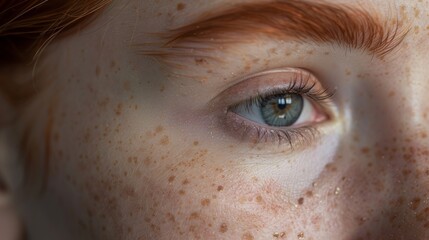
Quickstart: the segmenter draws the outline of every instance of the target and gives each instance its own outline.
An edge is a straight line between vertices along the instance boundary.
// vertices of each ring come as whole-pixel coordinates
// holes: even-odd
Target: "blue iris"
[[[286,94],[284,95],[280,95],[270,96],[266,98],[262,101],[261,108],[261,112],[263,119],[265,123],[271,126],[281,127],[285,127],[293,125],[299,118],[302,112],[304,105],[304,101],[302,96],[298,94]]]

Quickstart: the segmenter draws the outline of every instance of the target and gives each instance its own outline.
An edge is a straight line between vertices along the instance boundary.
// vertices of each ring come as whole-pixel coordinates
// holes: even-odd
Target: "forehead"
[[[210,1],[202,0],[152,0],[148,1],[136,0],[130,0],[125,4],[129,4],[146,20],[153,21],[156,26],[165,25],[171,27],[177,27],[191,22],[194,20],[203,18],[205,16],[215,15],[234,6],[243,4],[277,2],[274,0],[214,0]],[[305,0],[308,2],[319,3],[338,4],[361,8],[369,12],[380,14],[388,18],[400,18],[405,21],[412,21],[416,25],[422,25],[429,21],[429,16],[420,12],[429,7],[429,0],[321,0]],[[124,0],[118,0],[119,3]]]
[[[116,34],[112,35],[117,37],[120,40],[123,36],[132,35],[128,37],[133,43],[150,42],[157,41],[161,44],[163,41],[153,37],[153,33],[165,33],[178,28],[195,23],[213,16],[217,16],[238,5],[257,4],[275,2],[271,0],[215,0],[211,1],[201,0],[152,0],[148,1],[136,0],[117,0],[107,13],[108,17],[102,19],[110,21],[113,17],[115,21],[110,24],[116,27]],[[427,35],[429,31],[429,15],[425,14],[423,10],[429,8],[429,0],[413,0],[409,1],[397,0],[322,0],[327,4],[348,6],[353,9],[362,9],[380,18],[392,20],[398,20],[400,26],[411,30],[401,47],[407,50],[400,53],[403,55],[413,56],[416,61],[421,61],[424,56],[423,52],[429,47],[429,42],[426,41]],[[307,0],[307,2],[318,3],[323,1],[316,0]]]

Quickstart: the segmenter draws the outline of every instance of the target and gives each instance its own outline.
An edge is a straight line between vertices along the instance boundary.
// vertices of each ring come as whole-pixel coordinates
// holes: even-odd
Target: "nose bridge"
[[[374,165],[380,172],[384,172],[384,176],[378,175],[368,176],[368,178],[381,179],[388,188],[382,197],[385,203],[385,211],[380,211],[376,218],[381,219],[380,231],[395,232],[406,239],[413,236],[420,240],[418,232],[423,233],[429,226],[429,123],[427,119],[429,114],[429,80],[429,72],[425,75],[426,69],[415,69],[413,70],[406,70],[404,75],[391,80],[391,85],[396,87],[395,94],[384,93],[374,94],[369,106],[367,124],[358,125],[365,137],[362,139],[372,150],[371,154],[366,154],[367,161]]]
[[[429,68],[423,68],[421,65],[417,64],[415,59],[410,59],[408,65],[404,66],[404,71],[396,79],[392,79],[394,87],[396,85],[396,94],[390,95],[386,98],[381,97],[377,100],[386,110],[378,114],[378,119],[376,119],[379,125],[385,128],[382,132],[387,136],[379,136],[381,142],[388,143],[391,145],[386,148],[397,149],[393,157],[395,161],[408,163],[408,167],[421,169],[420,165],[427,165],[427,148],[429,145],[429,140],[428,136],[429,130],[428,118],[429,114]],[[390,142],[385,140],[390,138]]]
[[[372,100],[369,105],[369,119],[367,125],[360,125],[366,134],[365,138],[370,146],[374,146],[375,152],[372,158],[375,164],[387,165],[381,167],[386,167],[396,179],[402,179],[397,175],[406,176],[413,173],[417,176],[424,169],[429,169],[428,149],[429,145],[429,68],[425,68],[413,58],[407,60],[403,66],[403,70],[399,71],[395,76],[388,80],[384,79],[380,79],[378,83],[380,87],[374,91]],[[396,187],[408,187],[404,178],[404,181],[403,185],[399,184]]]
[[[429,58],[425,58],[423,52],[413,52],[399,62],[395,61],[394,65],[400,65],[401,67],[391,71],[389,77],[377,78],[371,80],[361,85],[360,92],[368,92],[363,96],[354,96],[354,102],[353,110],[359,112],[354,117],[354,130],[360,132],[367,133],[367,142],[371,145],[378,143],[382,144],[397,139],[393,144],[398,145],[413,142],[416,146],[425,141],[425,137],[429,132],[429,67]]]
[[[348,195],[361,200],[356,203],[356,207],[362,210],[362,215],[368,219],[367,229],[379,236],[385,233],[392,234],[390,239],[429,239],[429,231],[426,235],[429,224],[429,103],[429,69],[418,68],[414,69],[409,65],[390,79],[378,79],[360,84],[355,88],[351,109],[354,114],[350,125],[352,130],[350,136],[342,146],[349,151],[352,145],[351,162],[354,166],[345,174],[350,181],[344,184],[344,189],[351,189]],[[360,236],[362,229],[360,228],[356,234]]]

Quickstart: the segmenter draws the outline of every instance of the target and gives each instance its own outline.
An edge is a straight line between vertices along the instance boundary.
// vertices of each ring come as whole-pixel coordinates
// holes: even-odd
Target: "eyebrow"
[[[164,39],[164,44],[156,49],[144,50],[144,54],[163,57],[176,56],[191,56],[201,54],[206,50],[214,49],[209,47],[216,44],[242,43],[261,36],[284,40],[293,40],[308,43],[331,43],[350,49],[360,49],[381,58],[394,50],[404,39],[409,30],[400,28],[401,24],[398,19],[384,19],[376,14],[371,14],[363,9],[340,5],[292,0],[286,1],[277,1],[266,3],[254,3],[238,5],[220,13],[213,13],[211,17],[207,17],[185,26],[174,29],[160,36]]]

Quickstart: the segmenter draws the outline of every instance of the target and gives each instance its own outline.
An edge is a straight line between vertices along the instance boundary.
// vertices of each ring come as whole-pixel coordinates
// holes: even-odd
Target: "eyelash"
[[[304,79],[303,75],[298,75],[293,78],[290,85],[286,88],[281,88],[257,93],[257,96],[252,97],[249,99],[245,100],[245,104],[247,109],[248,109],[253,105],[259,106],[260,108],[265,98],[279,95],[292,94],[298,94],[306,96],[312,100],[317,103],[326,103],[326,100],[329,100],[335,93],[326,88],[317,90],[315,90],[316,83],[309,84],[309,79]],[[232,106],[235,107],[239,104]]]
[[[242,132],[242,136],[254,135],[254,143],[268,142],[270,140],[276,141],[280,145],[284,142],[288,142],[292,149],[297,145],[308,143],[316,137],[319,132],[316,128],[311,126],[293,127],[284,128],[265,126],[253,123],[247,120],[240,118],[241,122],[239,128]],[[304,78],[304,76],[300,74],[296,74],[290,82],[289,87],[269,90],[264,92],[259,92],[254,96],[246,100],[227,108],[229,113],[243,103],[246,110],[250,110],[252,106],[261,107],[266,98],[279,95],[292,94],[290,93],[297,94],[309,98],[313,102],[319,104],[322,108],[326,108],[335,92],[325,88],[315,90],[316,82],[310,83],[309,78]],[[253,130],[253,135],[248,133]]]

